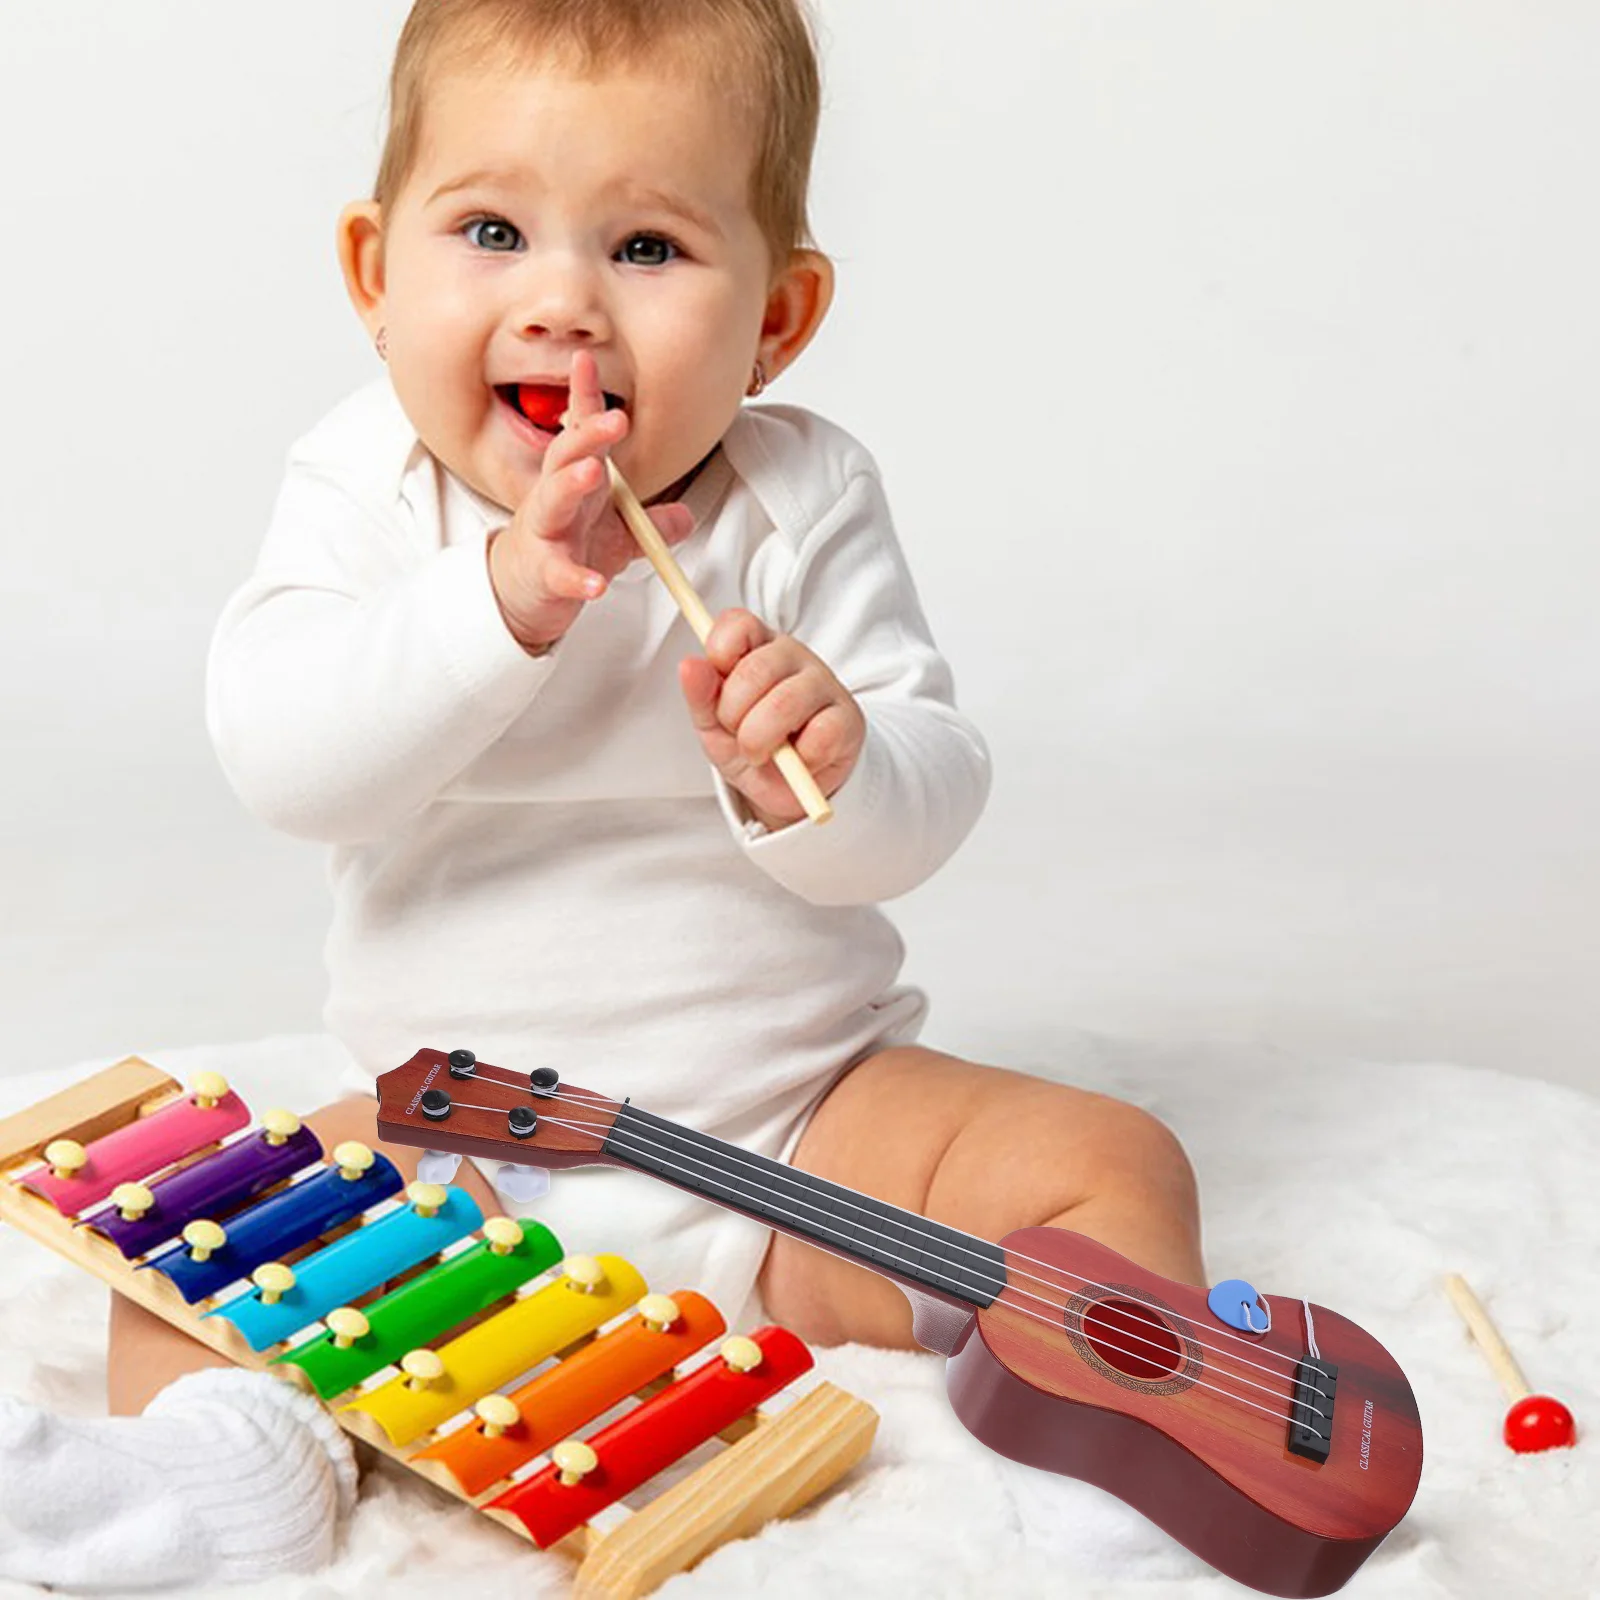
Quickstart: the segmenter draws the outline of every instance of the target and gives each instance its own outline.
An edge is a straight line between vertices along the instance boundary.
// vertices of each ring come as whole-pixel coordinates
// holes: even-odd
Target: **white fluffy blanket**
[[[1411,1514],[1345,1590],[1350,1596],[1503,1600],[1600,1595],[1600,1435],[1600,1387],[1593,1358],[1600,1315],[1600,1103],[1572,1090],[1454,1066],[1313,1062],[1239,1048],[1156,1049],[1078,1036],[1049,1041],[1054,1072],[1149,1105],[1183,1136],[1201,1176],[1209,1271],[1333,1306],[1374,1332],[1406,1369],[1422,1407],[1427,1460]],[[819,1352],[817,1372],[871,1401],[883,1418],[869,1459],[811,1512],[723,1550],[660,1592],[670,1600],[843,1596],[1186,1597],[1244,1593],[1103,1492],[1008,1463],[968,1438],[945,1404],[940,1359],[851,1346]],[[272,1597],[518,1600],[565,1593],[566,1561],[540,1553],[388,1466],[369,1476],[340,1560],[316,1579],[271,1585]],[[0,1344],[4,1390],[81,1415],[103,1410],[105,1290],[30,1241],[0,1233]],[[1438,1286],[1446,1271],[1461,1270],[1484,1298],[1535,1387],[1565,1398],[1580,1422],[1578,1448],[1517,1458],[1498,1439],[1505,1403]],[[328,1070],[321,1040],[273,1039],[245,1046],[166,1053],[157,1063],[183,1079],[206,1065],[224,1069],[253,1103],[312,1104]],[[0,1080],[0,1109],[14,1110],[86,1074],[93,1065]]]

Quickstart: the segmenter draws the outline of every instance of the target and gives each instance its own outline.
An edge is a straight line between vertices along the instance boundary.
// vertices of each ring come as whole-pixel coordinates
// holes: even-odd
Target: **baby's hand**
[[[547,449],[536,484],[519,506],[511,523],[490,537],[488,560],[492,586],[508,629],[527,652],[541,655],[567,632],[584,604],[601,596],[612,578],[642,553],[612,504],[606,457],[627,435],[630,424],[625,411],[606,411],[596,360],[586,351],[574,353],[569,383],[568,422]],[[692,515],[681,502],[651,507],[648,514],[668,544],[680,542],[693,531]]]
[[[719,614],[705,643],[705,657],[689,657],[680,663],[680,684],[706,755],[727,782],[743,794],[757,818],[772,830],[798,820],[805,812],[772,761],[773,752],[788,739],[828,797],[841,788],[857,761],[865,738],[866,720],[856,700],[817,656],[793,637],[776,634],[749,611],[734,609]]]

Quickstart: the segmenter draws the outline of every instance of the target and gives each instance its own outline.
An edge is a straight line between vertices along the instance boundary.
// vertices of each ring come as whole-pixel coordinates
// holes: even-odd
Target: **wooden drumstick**
[[[614,461],[607,458],[611,487],[620,514],[702,645],[706,642],[714,620]],[[774,753],[772,760],[810,819],[819,825],[831,819],[832,807],[792,744],[786,740]]]
[[[1572,1446],[1577,1433],[1571,1411],[1560,1401],[1551,1396],[1533,1393],[1517,1361],[1475,1294],[1461,1275],[1451,1274],[1443,1279],[1446,1292],[1512,1403],[1504,1421],[1503,1434],[1507,1446],[1520,1453],[1530,1453],[1554,1447]]]
[[[1444,1278],[1445,1290],[1511,1401],[1520,1399],[1532,1392],[1516,1360],[1474,1293],[1461,1275],[1451,1274]]]

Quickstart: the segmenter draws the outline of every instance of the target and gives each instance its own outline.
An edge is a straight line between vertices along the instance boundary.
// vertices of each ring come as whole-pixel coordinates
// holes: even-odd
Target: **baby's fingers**
[[[590,352],[579,350],[574,352],[569,373],[569,414],[572,424],[579,424],[605,412],[605,400],[596,360]]]
[[[603,411],[574,418],[562,430],[549,447],[544,458],[543,469],[546,473],[559,472],[581,461],[603,458],[625,438],[629,429],[629,420],[625,411]]]
[[[705,655],[723,675],[730,674],[740,661],[752,651],[769,642],[775,637],[771,629],[750,611],[732,607],[718,615],[705,642]]]
[[[571,536],[584,504],[605,479],[604,466],[591,460],[576,463],[557,473],[545,474],[519,514],[533,534],[544,540],[563,540]]]
[[[735,737],[724,728],[718,715],[718,703],[722,688],[722,677],[704,657],[690,656],[679,663],[680,686],[694,727],[699,735],[708,760],[726,775],[732,769],[740,765],[738,743]]]
[[[614,509],[601,528],[602,543],[590,553],[604,569],[613,575],[644,556],[644,552],[618,510]],[[668,546],[680,544],[696,530],[693,515],[680,501],[646,508],[646,513]]]

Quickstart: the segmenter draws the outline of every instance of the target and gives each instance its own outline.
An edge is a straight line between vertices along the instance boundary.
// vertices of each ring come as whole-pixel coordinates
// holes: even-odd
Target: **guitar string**
[[[558,1100],[563,1103],[593,1110],[605,1110],[612,1107],[618,1112],[635,1109],[626,1102],[619,1102],[612,1098],[587,1090],[580,1090],[581,1094],[592,1096],[592,1099],[579,1099],[570,1094],[561,1094],[552,1090],[534,1094],[530,1087],[524,1087],[520,1076],[511,1081],[505,1079],[482,1077],[484,1083],[510,1088],[528,1094],[534,1099]],[[1250,1361],[1244,1356],[1233,1354],[1235,1359],[1265,1372],[1270,1376],[1286,1378],[1296,1382],[1300,1381],[1294,1373],[1298,1371],[1299,1358],[1281,1353],[1263,1345],[1257,1340],[1246,1339],[1242,1335],[1232,1332],[1223,1325],[1211,1331],[1234,1343],[1269,1356],[1293,1368],[1295,1372],[1279,1372]],[[1032,1265],[1044,1267],[1053,1272],[1061,1272],[1089,1287],[1111,1289],[1116,1287],[1083,1276],[1070,1270],[1028,1255],[1018,1250],[1008,1250],[1007,1255],[1015,1260],[1027,1262]],[[719,1148],[691,1129],[674,1127],[687,1142],[698,1142],[701,1148],[710,1149]],[[1069,1287],[1051,1280],[1040,1278],[1035,1274],[1023,1273],[1048,1287],[1059,1290]],[[735,1155],[731,1158],[757,1170],[762,1170],[760,1163]],[[965,1245],[955,1245],[954,1248],[968,1255],[982,1256],[982,1252]],[[1166,1307],[1157,1305],[1153,1302],[1141,1299],[1135,1291],[1131,1297],[1158,1310],[1167,1311]],[[1177,1317],[1193,1330],[1194,1326],[1191,1320],[1177,1313],[1167,1312]],[[468,1077],[481,1077],[480,1069],[476,1066],[473,1071],[464,1075]],[[785,1180],[799,1187],[796,1177],[785,1176]],[[474,1108],[503,1112],[506,1108]],[[941,1248],[952,1248],[946,1240],[940,1242]],[[905,1213],[919,1221],[929,1220],[916,1217],[915,1213]],[[868,1210],[849,1202],[845,1202],[858,1210]],[[1302,1302],[1309,1313],[1309,1303]],[[1218,1348],[1214,1346],[1205,1346],[1211,1349]],[[719,1151],[726,1159],[726,1153]],[[1198,1334],[1193,1335],[1198,1341]],[[508,1069],[494,1069],[501,1071]]]
[[[1131,1296],[1136,1302],[1174,1317],[1189,1330],[1188,1336],[1198,1345],[1219,1355],[1224,1355],[1276,1379],[1289,1381],[1296,1388],[1304,1387],[1303,1381],[1299,1376],[1297,1359],[1262,1346],[1252,1344],[1222,1329],[1210,1330],[1221,1333],[1231,1341],[1273,1356],[1277,1359],[1293,1366],[1294,1370],[1289,1372],[1278,1371],[1239,1355],[1235,1351],[1225,1350],[1202,1339],[1191,1320],[1168,1308],[1142,1299],[1134,1292]],[[1127,1295],[1129,1291],[1117,1286],[1090,1279],[1069,1269],[1031,1257],[1017,1251],[1006,1251],[1007,1256],[1040,1266],[1076,1279],[1087,1287],[1098,1288]],[[559,1100],[563,1103],[590,1109],[596,1108],[592,1102],[578,1099],[572,1096],[550,1093],[539,1097],[548,1100]],[[975,1279],[986,1288],[992,1281],[971,1268],[955,1262],[948,1263],[967,1277]],[[1018,1274],[1059,1292],[1069,1286],[1064,1284],[1040,1277],[1036,1274],[1022,1271]],[[1029,1291],[1018,1289],[1015,1293],[1026,1294],[1053,1309],[1065,1309],[1064,1305],[1058,1306],[1056,1302],[1042,1296],[1032,1295]],[[1230,1374],[1242,1382],[1271,1394],[1276,1398],[1280,1397],[1277,1391],[1255,1383],[1239,1374]],[[700,1148],[711,1149],[716,1147],[706,1143],[691,1130],[682,1130],[687,1136],[685,1142],[694,1143],[698,1141]],[[572,1125],[572,1131],[593,1133],[607,1131],[595,1124]],[[933,1233],[921,1235],[937,1246],[939,1251],[950,1248],[948,1241],[940,1239]],[[784,1198],[794,1200],[808,1209],[817,1210],[827,1215],[826,1211],[810,1202],[785,1194]],[[759,1172],[764,1171],[759,1163],[736,1156],[732,1159]],[[466,1106],[466,1109],[483,1110],[495,1115],[504,1112],[507,1108],[500,1107]],[[957,1245],[955,1248],[968,1255],[981,1257],[982,1253],[967,1246]],[[798,1188],[805,1188],[797,1179],[804,1174],[792,1176],[784,1174],[785,1180]],[[867,1207],[844,1201],[854,1209],[869,1215],[873,1215]],[[655,1142],[655,1148],[672,1150],[674,1154],[684,1155],[685,1152]],[[695,1164],[715,1169],[712,1163],[688,1156]],[[917,1223],[927,1221],[914,1213],[903,1213]],[[646,1137],[635,1130],[627,1130],[636,1138]],[[520,1090],[520,1084],[501,1084],[504,1086]],[[501,1081],[484,1078],[485,1083],[498,1083]],[[624,1105],[618,1105],[618,1112],[630,1108]],[[892,1237],[880,1232],[877,1237]],[[1316,1407],[1307,1407],[1320,1415]],[[1291,1401],[1304,1407],[1305,1402]],[[907,1228],[908,1232],[916,1233],[914,1228]],[[559,1122],[556,1118],[550,1117],[551,1122]],[[725,1152],[717,1151],[726,1159]],[[766,1193],[778,1193],[775,1189]],[[609,1132],[616,1133],[614,1126]],[[862,1224],[852,1224],[858,1228]],[[848,1238],[841,1233],[840,1238]],[[653,1143],[646,1138],[646,1143]]]
[[[1206,1342],[1200,1336],[1192,1320],[1167,1308],[1141,1298],[1138,1294],[1084,1276],[1071,1270],[1027,1255],[1019,1251],[1007,1250],[1006,1254],[1008,1258],[1044,1267],[1053,1272],[1058,1272],[1075,1279],[1086,1287],[1103,1289],[1127,1295],[1138,1303],[1163,1312],[1183,1323],[1189,1331],[1188,1336],[1202,1348],[1227,1356],[1243,1365],[1248,1366],[1276,1379],[1289,1381],[1298,1387],[1302,1382],[1298,1375],[1299,1360],[1260,1344],[1246,1340],[1221,1328],[1207,1331],[1219,1334],[1231,1342],[1245,1346],[1253,1351],[1269,1355],[1291,1367],[1293,1371],[1282,1371],[1265,1366],[1237,1353]],[[936,1244],[940,1253],[953,1248],[966,1255],[982,1257],[983,1253],[965,1245],[953,1245],[933,1234],[922,1235]],[[558,1100],[565,1104],[578,1106],[588,1109],[596,1109],[596,1102],[577,1099],[572,1096],[551,1092],[535,1097],[547,1100]],[[1065,1284],[1038,1276],[1038,1274],[1019,1270],[1019,1275],[1058,1292],[1070,1288]],[[693,1144],[699,1141],[699,1147],[705,1149],[718,1148],[703,1142],[703,1137],[690,1130],[684,1129],[685,1142]],[[766,1172],[760,1163],[734,1154],[732,1159],[759,1172]],[[953,1262],[949,1263],[969,1277],[973,1277],[986,1284],[989,1280],[983,1278],[973,1269]],[[805,1186],[797,1180],[807,1175],[776,1174],[803,1192]],[[481,1082],[521,1090],[521,1083],[506,1083],[502,1080],[483,1077]],[[792,1195],[784,1195],[788,1199],[827,1214],[821,1207]],[[485,1110],[497,1115],[503,1113],[507,1108],[497,1107],[466,1106],[466,1109]],[[869,1216],[874,1215],[869,1208],[850,1201],[841,1202]],[[584,1125],[572,1131],[604,1131],[597,1125]],[[1056,1310],[1056,1303],[1042,1296],[1031,1296]],[[615,1105],[619,1113],[623,1110],[634,1109],[623,1103],[610,1101],[610,1105]],[[928,1221],[914,1213],[903,1213],[919,1223]],[[711,1167],[711,1163],[689,1156],[689,1160],[696,1160],[696,1164]],[[1251,1385],[1276,1395],[1277,1391],[1268,1389],[1258,1383]],[[718,1153],[725,1161],[729,1154],[718,1149]],[[637,1138],[645,1137],[635,1130],[628,1130]],[[480,1077],[476,1069],[465,1076]],[[1239,1381],[1248,1383],[1253,1381],[1240,1376]],[[657,1148],[670,1149],[674,1147],[658,1144]],[[907,1227],[908,1232],[915,1232],[915,1228]],[[1019,1294],[1030,1292],[1018,1289]],[[674,1150],[677,1155],[685,1152]],[[605,1096],[596,1098],[603,1101]],[[883,1237],[892,1237],[888,1235],[879,1235]],[[780,1191],[772,1190],[774,1194]]]
[[[1085,1337],[1101,1343],[1133,1359],[1154,1365],[1152,1358],[1131,1350],[1125,1346],[1113,1343],[1104,1333],[1090,1336],[1085,1326],[1087,1318],[1085,1313],[1066,1304],[1058,1304],[1030,1291],[1018,1288],[1008,1283],[1001,1286],[1000,1294],[1007,1294],[1023,1299],[1032,1300],[1047,1307],[1052,1311],[1060,1314],[1062,1318],[1075,1317]],[[1252,1387],[1270,1396],[1273,1400],[1310,1411],[1320,1419],[1323,1415],[1319,1407],[1249,1379],[1238,1372],[1219,1366],[1212,1369],[1213,1375]],[[1169,1346],[1161,1342],[1133,1332],[1125,1328],[1119,1328],[1115,1331],[1121,1337],[1131,1338],[1170,1355]],[[1023,1314],[1032,1316],[1052,1327],[1056,1327],[1056,1318],[1030,1309],[1013,1301],[1006,1301],[1009,1308]],[[1208,1384],[1200,1385],[1247,1405],[1251,1405],[1269,1415],[1278,1416],[1244,1396],[1236,1395]],[[824,1226],[800,1217],[795,1213],[774,1205],[773,1209],[786,1217],[814,1228]],[[681,1172],[698,1182],[719,1182],[714,1178],[710,1179],[700,1178],[677,1164],[663,1160],[662,1164]],[[854,1224],[858,1229],[876,1239],[888,1239],[893,1243],[900,1243],[903,1241],[892,1240],[891,1236],[868,1228],[860,1224]],[[558,1126],[567,1127],[573,1131],[581,1131],[586,1125],[570,1123],[563,1119],[549,1116],[548,1120]],[[1220,1355],[1232,1354],[1193,1338],[1192,1343]],[[905,1265],[912,1265],[907,1257],[898,1255],[891,1251],[883,1251],[890,1259]],[[727,1180],[722,1180],[720,1186],[727,1189],[736,1198],[748,1198],[748,1195],[741,1196],[738,1190],[733,1189]],[[850,1243],[850,1236],[832,1229],[824,1229],[835,1237]],[[1290,1380],[1297,1388],[1306,1387],[1299,1379]],[[1279,1420],[1294,1422],[1293,1416],[1282,1416]],[[1168,1311],[1168,1315],[1183,1321],[1178,1313]],[[1101,1286],[1109,1288],[1116,1293],[1122,1293],[1114,1286]],[[1317,1431],[1308,1424],[1302,1424],[1313,1432]],[[808,1209],[816,1210],[821,1209],[808,1204]],[[758,1189],[756,1193],[758,1198],[764,1198]],[[970,1274],[971,1269],[960,1269]],[[708,1165],[700,1161],[697,1165]],[[1313,1393],[1319,1392],[1312,1388]]]
[[[1093,1345],[1106,1347],[1134,1360],[1154,1365],[1152,1359],[1115,1342],[1105,1333],[1091,1334],[1086,1327],[1087,1319],[1084,1313],[1065,1305],[1058,1306],[1028,1291],[1012,1289],[1009,1285],[1000,1290],[1002,1294],[1012,1294],[1037,1301],[1060,1313],[1063,1318],[1076,1317],[1079,1330]],[[1298,1423],[1291,1415],[1275,1412],[1245,1397],[1195,1378],[1189,1378],[1188,1382],[1212,1391],[1234,1402],[1248,1406],[1259,1411],[1275,1420],[1303,1427],[1321,1437],[1317,1430],[1309,1424]],[[1218,1370],[1213,1375],[1252,1385],[1270,1395],[1274,1400],[1311,1411],[1320,1418],[1322,1414],[1319,1409],[1306,1402],[1253,1383],[1230,1371]],[[1047,1316],[1022,1305],[1007,1302],[1008,1309],[1042,1322],[1053,1329],[1057,1327],[1057,1317]],[[1120,1335],[1129,1337],[1167,1351],[1167,1346],[1120,1328],[1115,1331]],[[577,1132],[585,1125],[567,1123],[564,1119],[549,1117],[550,1121],[558,1126],[568,1126]],[[774,1210],[791,1219],[803,1222],[807,1219],[798,1218],[795,1213],[773,1206]],[[687,1169],[678,1166],[674,1163],[662,1162],[678,1171],[687,1173]],[[906,1258],[885,1251],[893,1260],[905,1262]],[[829,1229],[824,1229],[840,1238],[848,1237]],[[805,1224],[813,1228],[822,1226],[814,1222]],[[724,1182],[719,1186],[727,1188],[728,1184]],[[882,1239],[888,1235],[877,1234]],[[698,1181],[718,1181],[702,1179]],[[737,1196],[738,1191],[731,1191]]]
[[[1255,1409],[1277,1420],[1303,1427],[1320,1438],[1320,1432],[1310,1424],[1297,1422],[1291,1415],[1275,1412],[1245,1397],[1195,1378],[1188,1381],[1216,1393],[1235,1402]],[[1269,1394],[1275,1401],[1309,1411],[1320,1419],[1324,1416],[1319,1408],[1290,1394],[1285,1394],[1256,1383],[1235,1372],[1223,1368],[1215,1372],[1216,1376],[1221,1377],[1256,1388],[1262,1392]],[[1065,1304],[1059,1305],[1029,1291],[1017,1289],[1005,1284],[1001,1290],[1001,1294],[1008,1293],[1037,1301],[1041,1304],[1049,1306],[1052,1311],[1061,1313],[1062,1317],[1076,1317],[1081,1330],[1086,1320],[1083,1313],[1075,1311]],[[1151,1359],[1122,1345],[1113,1343],[1109,1338],[1102,1334],[1097,1336],[1099,1341],[1107,1347],[1138,1361],[1153,1365]],[[595,1128],[596,1124],[577,1123],[547,1114],[545,1119],[555,1126],[566,1128],[570,1131],[585,1133]],[[1046,1316],[1025,1306],[1008,1302],[1010,1308],[1020,1314],[1032,1317],[1043,1322],[1054,1329],[1057,1325],[1055,1316]],[[1167,1346],[1137,1334],[1133,1334],[1124,1329],[1118,1329],[1118,1333],[1166,1352]],[[475,1105],[464,1102],[453,1102],[462,1109],[486,1111],[492,1114],[501,1114],[507,1108]],[[795,1213],[778,1206],[772,1206],[779,1214],[812,1227],[821,1227],[822,1225],[808,1221]],[[725,1180],[718,1184],[736,1198],[750,1198],[749,1193],[743,1196]],[[671,1161],[662,1163],[694,1179],[695,1174]],[[1209,1345],[1195,1338],[1194,1343],[1217,1354],[1232,1354]],[[912,1264],[906,1258],[891,1251],[884,1251],[891,1259],[906,1265]],[[860,1230],[876,1238],[889,1239],[889,1235],[864,1227]],[[851,1242],[848,1236],[835,1230],[826,1228],[823,1230],[848,1243]],[[1290,1380],[1296,1388],[1306,1387],[1298,1378]],[[1119,1293],[1123,1292],[1110,1285],[1099,1285]],[[974,1269],[957,1268],[971,1276]],[[1168,1314],[1186,1322],[1179,1314],[1169,1311]],[[613,1126],[611,1136],[616,1138],[618,1131]],[[696,1180],[701,1182],[718,1180],[714,1179],[709,1180],[703,1179]],[[647,1145],[657,1141],[644,1140]],[[696,1163],[703,1166],[710,1164],[703,1162]],[[661,1146],[657,1143],[657,1148],[671,1148]],[[1090,1338],[1086,1330],[1083,1336]],[[812,1205],[809,1209],[820,1209]],[[759,1190],[756,1197],[761,1197]],[[683,1153],[674,1151],[675,1155]],[[556,1098],[554,1095],[545,1098]],[[625,1134],[629,1130],[622,1130]],[[787,1199],[793,1197],[783,1196]]]

